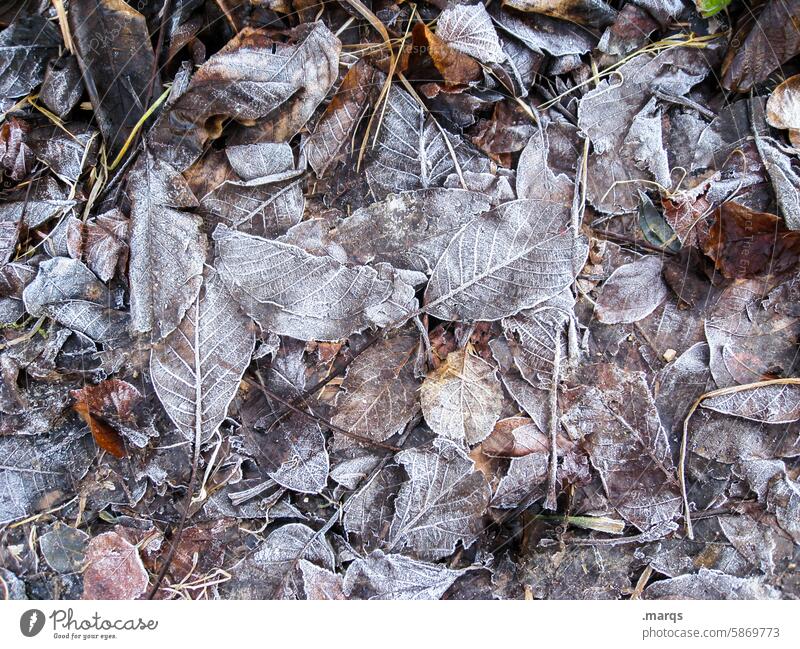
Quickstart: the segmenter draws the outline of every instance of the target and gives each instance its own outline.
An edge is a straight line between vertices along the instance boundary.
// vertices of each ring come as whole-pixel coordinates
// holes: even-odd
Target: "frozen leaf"
[[[127,251],[128,219],[117,209],[113,209],[94,218],[83,224],[78,221],[70,221],[67,234],[67,244],[72,257],[78,259],[86,258],[86,263],[91,270],[95,272],[100,279],[107,282],[114,276],[118,263],[126,258]]]
[[[42,85],[39,92],[39,98],[45,106],[58,116],[64,118],[75,106],[82,96],[84,88],[81,73],[76,56],[65,54],[57,59],[51,59],[47,67]]]
[[[769,485],[766,500],[766,506],[768,511],[775,514],[778,523],[792,538],[795,544],[800,543],[800,485],[797,481],[789,479],[785,473],[772,479]]]
[[[205,281],[204,290],[187,312],[179,327],[151,352],[150,371],[155,390],[168,415],[183,436],[198,444],[209,440],[226,416],[228,407],[237,392],[241,378],[249,363],[255,344],[255,335],[249,319],[241,314],[217,275],[213,274]]]
[[[679,514],[681,500],[667,435],[660,421],[657,410],[643,373],[627,372],[613,365],[599,365],[594,367],[595,386],[574,388],[568,392],[563,418],[570,429],[584,436],[584,444],[593,465],[600,474],[607,495],[612,505],[626,520],[644,532],[657,526],[671,523]]]
[[[83,574],[84,582],[83,599],[108,600],[136,600],[145,593],[149,582],[149,576],[144,566],[137,547],[115,532],[107,532],[94,537],[89,541],[86,551],[86,568]]]
[[[734,548],[751,563],[756,566],[764,573],[770,575],[775,574],[777,564],[785,558],[791,557],[793,551],[791,538],[779,528],[773,516],[760,511],[751,513],[719,517],[718,521],[721,529]]]
[[[490,17],[483,4],[479,3],[474,5],[458,4],[449,4],[438,17],[436,25],[436,35],[451,47],[480,61],[487,64],[500,64],[506,59]]]
[[[359,263],[387,262],[398,268],[420,271],[429,274],[457,231],[479,214],[489,209],[490,204],[484,195],[459,189],[432,188],[389,195],[385,200],[356,211],[339,226],[330,238],[346,251],[351,258]]]
[[[599,321],[605,324],[626,323],[637,322],[652,313],[667,297],[668,289],[662,277],[662,259],[654,255],[649,255],[616,269],[603,285],[597,299],[595,313]]]
[[[266,462],[267,474],[283,487],[302,493],[320,493],[326,484],[329,470],[329,458],[325,444],[325,437],[317,423],[292,412],[266,427],[266,437],[264,441],[262,455]]]
[[[265,30],[245,27],[194,74],[186,91],[175,102],[165,123],[155,135],[158,154],[182,169],[199,157],[206,142],[220,136],[222,119],[230,118],[245,123],[267,118],[266,140],[277,142],[287,142],[304,126],[337,78],[338,66],[341,43],[322,22],[300,24],[290,33],[288,42],[273,40]]]
[[[789,423],[800,419],[800,385],[769,385],[709,398],[702,402],[702,407],[723,413],[770,424]]]
[[[385,546],[394,512],[394,500],[406,477],[402,468],[394,464],[388,464],[370,476],[369,480],[352,496],[345,502],[343,522],[349,538],[354,545],[365,550],[371,550]]]
[[[789,229],[794,230],[800,230],[800,169],[794,164],[797,160],[780,149],[775,141],[768,138],[756,137],[756,143],[757,147],[772,182],[780,213]]]
[[[412,40],[410,60],[410,67],[414,70],[430,69],[433,65],[432,75],[438,73],[442,78],[447,86],[467,85],[482,77],[482,68],[476,60],[456,49],[451,47],[436,34],[423,22],[417,22],[412,31]]]
[[[765,80],[774,70],[800,52],[800,32],[794,19],[800,11],[800,0],[768,0],[755,20],[747,20],[737,32],[722,67],[722,84],[726,89],[744,93],[748,92],[753,86]]]
[[[564,329],[572,316],[575,302],[570,287],[532,309],[525,310],[514,316],[502,320],[503,331],[510,348],[514,362],[522,375],[531,385],[547,389],[551,383],[555,368],[556,346],[562,345],[560,358],[567,358],[567,336]]]
[[[346,599],[343,592],[343,577],[302,558],[299,562],[299,566],[302,573],[304,591],[307,600],[342,600]]]
[[[57,31],[52,24],[41,17],[22,15],[0,33],[0,88],[1,108],[7,100],[25,96],[39,85],[44,77],[45,65],[50,57],[57,54],[60,41]]]
[[[129,321],[128,313],[110,308],[112,301],[109,291],[85,265],[78,261],[61,256],[41,262],[36,278],[24,289],[23,298],[27,312],[36,317],[47,315],[72,330],[81,332],[95,341],[112,345],[119,344],[126,338]]]
[[[370,187],[379,199],[395,192],[441,186],[450,174],[456,172],[456,159],[462,172],[469,171],[481,172],[488,169],[488,162],[462,140],[441,129],[423,110],[409,94],[396,86],[392,86],[388,96],[387,108],[376,141],[372,158],[366,169],[366,174]],[[445,138],[450,142],[449,148]]]
[[[603,26],[613,22],[616,16],[615,10],[602,0],[504,0],[503,4],[522,11],[539,13],[585,25],[596,26]]]
[[[425,311],[441,320],[472,321],[491,321],[514,315],[525,309],[531,308],[554,296],[573,282],[587,255],[587,244],[584,237],[575,235],[568,224],[568,213],[554,206],[538,206],[534,201],[516,200],[478,217],[459,231],[450,243],[435,268],[425,293]]]
[[[418,338],[410,336],[399,335],[374,345],[358,356],[349,368],[338,395],[332,423],[353,433],[380,441],[384,440],[402,429],[419,409],[417,394],[420,382],[415,375],[415,361],[418,351]]]
[[[239,233],[220,225],[213,234],[217,253],[216,266],[223,280],[244,309],[265,330],[303,340],[340,340],[371,325],[385,326],[393,321],[387,314],[393,315],[396,322],[412,311],[415,301],[412,288],[385,268],[375,269],[365,266],[347,267],[329,257],[315,256],[295,246]]]
[[[596,39],[586,30],[575,24],[538,14],[532,14],[524,17],[501,9],[496,5],[492,5],[489,12],[499,28],[518,39],[534,52],[541,53],[545,52],[554,56],[578,55],[588,52],[596,44]]]
[[[52,530],[42,535],[39,541],[42,554],[49,566],[55,571],[62,574],[66,574],[79,572],[83,567],[85,560],[87,543],[90,538],[86,533],[76,528],[63,525],[58,525]]]
[[[335,559],[333,552],[327,541],[306,525],[295,523],[291,523],[275,529],[257,549],[231,570],[233,577],[222,588],[227,599],[295,599],[301,596],[303,585],[303,573],[298,562],[305,560],[329,571],[333,571]]]
[[[656,379],[658,388],[655,398],[661,420],[668,432],[675,432],[692,403],[700,396],[714,387],[709,367],[710,354],[708,344],[701,342],[692,346],[659,372]]]
[[[349,598],[364,600],[438,600],[453,583],[470,569],[454,570],[441,565],[428,563],[397,554],[385,554],[378,549],[364,559],[359,558],[349,566],[344,579],[344,591]]]
[[[145,17],[122,0],[78,0],[70,3],[68,15],[70,27],[78,54],[78,59],[91,102],[108,150],[117,154],[150,103],[151,77],[155,70],[155,62]]]
[[[537,133],[532,136],[520,155],[516,184],[516,189],[518,197],[564,206],[570,205],[574,191],[574,184],[567,175],[554,172],[549,160],[550,146],[548,131],[543,126]]]
[[[332,164],[336,163],[339,157],[344,157],[341,151],[345,143],[350,137],[369,101],[373,97],[378,86],[379,76],[378,71],[362,59],[349,69],[336,93],[317,123],[312,133],[305,141],[303,147],[309,164],[319,178],[323,177]]]
[[[154,331],[156,337],[164,337],[176,328],[200,290],[206,246],[205,236],[200,233],[200,219],[183,210],[197,206],[197,201],[183,178],[168,165],[150,156],[144,156],[130,173],[129,186],[131,197],[130,277],[131,289],[131,315],[133,329],[139,332]]]
[[[389,550],[410,552],[420,558],[434,560],[450,555],[460,541],[466,548],[473,543],[482,528],[481,518],[487,508],[490,492],[482,473],[475,471],[473,463],[460,448],[447,440],[436,441],[432,450],[409,449],[398,454],[397,459],[409,475],[409,481],[402,485],[395,501],[395,514],[391,525]]]
[[[732,576],[718,570],[711,570],[701,567],[698,573],[678,576],[670,579],[656,582],[647,587],[641,596],[645,599],[656,600],[739,600],[780,599],[779,592],[759,579],[754,577],[745,578]]]
[[[445,362],[426,377],[420,391],[422,409],[426,421],[434,432],[450,439],[472,445],[484,440],[492,431],[501,411],[503,398],[501,386],[494,369],[471,350],[460,350],[449,353]]]
[[[109,379],[95,386],[89,385],[79,390],[72,391],[72,396],[77,400],[73,407],[87,424],[98,446],[118,458],[124,457],[126,453],[119,429],[130,425],[137,426],[133,410],[142,400],[142,395],[133,385],[118,379]]]

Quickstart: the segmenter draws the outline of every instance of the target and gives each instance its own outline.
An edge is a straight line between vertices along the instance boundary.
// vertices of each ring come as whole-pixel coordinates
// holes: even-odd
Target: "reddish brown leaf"
[[[92,538],[89,542],[86,553],[87,568],[84,573],[84,584],[83,599],[110,600],[136,599],[143,595],[149,583],[149,578],[137,548],[115,532],[108,532]]]
[[[734,202],[726,202],[717,211],[707,238],[701,242],[704,253],[714,260],[717,268],[726,278],[747,278],[770,274],[778,274],[794,268],[800,258],[800,232],[788,230],[781,219],[775,215],[761,212],[756,212]]]
[[[104,450],[121,459],[127,454],[122,437],[112,424],[116,421],[132,423],[135,421],[133,410],[141,399],[141,395],[135,387],[124,381],[116,379],[109,379],[94,386],[90,385],[71,392],[76,401],[73,408],[87,424],[96,443]]]
[[[411,63],[412,69],[424,68],[426,60],[430,61],[448,85],[463,85],[480,78],[482,74],[482,69],[479,63],[469,56],[458,51],[448,45],[428,28],[425,24],[420,22],[415,25],[412,35],[412,48]]]

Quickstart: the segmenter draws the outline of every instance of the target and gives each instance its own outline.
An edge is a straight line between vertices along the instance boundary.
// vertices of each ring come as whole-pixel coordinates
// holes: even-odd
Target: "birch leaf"
[[[414,363],[418,346],[417,337],[399,335],[383,341],[360,354],[349,368],[337,397],[335,415],[330,419],[333,424],[362,436],[381,441],[400,431],[418,410],[417,391],[420,381],[415,377]]]
[[[789,423],[800,419],[800,386],[790,384],[784,385],[779,384],[758,387],[748,390],[708,398],[701,403],[702,407],[725,414],[732,415],[758,422],[772,424]]]
[[[433,564],[394,554],[385,554],[378,549],[364,559],[359,558],[349,566],[344,579],[344,591],[348,598],[366,600],[438,600],[451,585],[469,569],[454,570],[441,565]]]
[[[227,410],[238,389],[241,378],[249,363],[255,344],[255,335],[248,318],[239,312],[221,281],[213,273],[205,283],[204,290],[187,312],[181,325],[152,351],[150,363],[151,376],[156,393],[174,424],[186,439],[201,443],[209,440],[227,414]]]
[[[150,156],[144,156],[130,174],[131,214],[130,269],[132,326],[136,331],[145,333],[155,329],[157,337],[164,337],[177,327],[186,311],[195,300],[202,284],[202,274],[206,245],[205,236],[200,233],[200,218],[181,210],[197,206],[197,201],[183,178],[168,165]]]
[[[667,297],[668,289],[662,277],[662,259],[654,255],[648,255],[631,263],[621,266],[615,270],[603,285],[597,300],[595,313],[599,321],[605,324],[628,323],[637,322],[652,313]]]
[[[400,489],[395,504],[395,512],[390,531],[390,549],[394,551],[409,551],[420,558],[434,560],[450,555],[461,541],[466,548],[476,539],[482,528],[481,518],[487,508],[490,492],[482,473],[475,471],[473,463],[459,447],[446,440],[435,441],[433,450],[408,449],[398,454],[397,459],[404,467],[410,478]]]
[[[436,35],[453,48],[486,64],[499,64],[506,60],[506,56],[501,47],[500,42],[489,15],[482,2],[474,5],[458,4],[449,4],[438,17],[436,24]]]
[[[433,431],[444,437],[469,444],[475,444],[486,438],[492,431],[501,411],[503,398],[501,385],[493,367],[470,351],[461,350],[449,353],[445,363],[428,375],[422,385],[420,394],[423,413],[426,421]]]
[[[571,284],[585,261],[589,249],[583,236],[576,237],[567,223],[568,214],[559,207],[537,205],[535,201],[517,200],[503,205],[478,217],[459,231],[450,243],[434,269],[425,294],[425,309],[431,316],[450,321],[493,321],[514,315],[549,299]]]
[[[414,289],[392,274],[387,278],[387,268],[376,270],[367,266],[347,267],[329,257],[315,256],[293,245],[237,233],[220,224],[213,234],[217,251],[216,265],[222,279],[247,313],[266,330],[302,340],[339,340],[373,325],[384,326],[412,311],[415,304]]]
[[[434,188],[404,192],[388,196],[385,200],[356,211],[337,228],[331,239],[346,251],[350,257],[359,263],[386,262],[398,268],[430,273],[456,232],[480,213],[489,209],[489,201],[483,194],[457,189]]]
[[[484,172],[489,170],[488,161],[463,141],[441,130],[408,93],[393,85],[388,96],[387,108],[375,144],[375,152],[366,170],[366,175],[371,189],[378,198],[401,191],[442,186],[448,176],[456,171],[455,157],[462,171]],[[449,142],[449,148],[445,136]]]

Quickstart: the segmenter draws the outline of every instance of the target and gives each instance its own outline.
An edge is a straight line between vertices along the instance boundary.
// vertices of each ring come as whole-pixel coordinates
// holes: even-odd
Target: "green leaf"
[[[718,13],[730,4],[732,0],[694,0],[698,10],[705,19]]]
[[[652,202],[648,196],[639,191],[640,196],[639,215],[639,225],[646,240],[650,243],[656,246],[676,253],[681,248],[681,244],[672,228]]]

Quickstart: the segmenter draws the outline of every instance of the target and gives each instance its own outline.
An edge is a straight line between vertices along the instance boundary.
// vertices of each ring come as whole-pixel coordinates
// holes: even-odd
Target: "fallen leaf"
[[[144,566],[137,547],[126,540],[115,532],[106,532],[90,539],[86,549],[86,567],[83,573],[84,585],[82,599],[91,600],[136,600],[144,594],[149,583],[149,576]]]
[[[625,264],[616,269],[603,285],[597,298],[595,312],[599,321],[605,324],[637,322],[652,313],[667,297],[668,289],[662,277],[662,259],[654,255],[647,255],[629,264]]]

